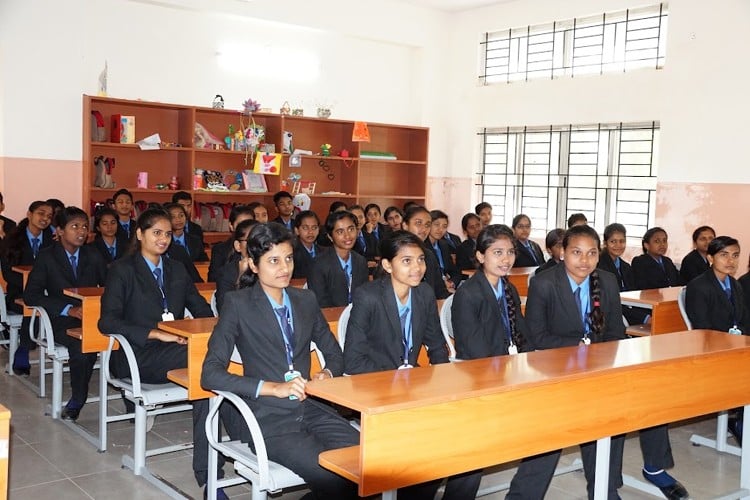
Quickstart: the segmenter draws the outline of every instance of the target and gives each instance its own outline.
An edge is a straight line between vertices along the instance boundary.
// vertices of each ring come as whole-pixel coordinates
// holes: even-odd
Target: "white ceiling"
[[[456,12],[494,4],[505,3],[516,0],[394,0],[397,1],[448,12]]]

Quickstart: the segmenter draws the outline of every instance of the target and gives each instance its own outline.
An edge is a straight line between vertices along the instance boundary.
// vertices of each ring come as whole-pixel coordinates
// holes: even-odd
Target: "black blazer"
[[[129,241],[121,237],[119,232],[115,237],[116,242],[115,251],[115,257],[113,258],[108,249],[107,245],[104,241],[101,235],[97,235],[93,241],[88,245],[97,251],[103,259],[105,263],[110,264],[126,255],[129,247]]]
[[[6,236],[17,227],[17,226],[16,222],[9,218],[4,216],[0,215],[0,219],[3,223],[3,231],[5,232]],[[0,238],[0,241],[2,241],[2,238]]]
[[[532,267],[544,264],[545,260],[541,247],[535,242],[529,239],[528,241],[537,260],[536,263],[526,246],[517,241],[515,246],[516,252],[516,258],[513,267]]]
[[[745,302],[745,305],[748,310],[750,310],[750,272],[749,272],[739,278],[738,281],[742,288]]]
[[[431,286],[437,299],[446,299],[450,294],[446,286],[440,271],[439,262],[434,252],[429,244],[423,242],[423,250],[425,255],[426,271],[422,280]]]
[[[349,293],[347,279],[335,250],[325,251],[316,256],[307,279],[308,288],[314,292],[320,307],[337,307],[349,305],[348,297]],[[368,269],[366,261],[363,257],[355,252],[350,252],[352,267],[352,297],[357,287],[368,282]]]
[[[80,248],[78,258],[77,273],[75,277],[66,252],[60,243],[56,242],[53,245],[41,251],[30,274],[24,294],[24,301],[28,306],[43,306],[52,319],[57,317],[67,305],[80,306],[81,301],[64,295],[63,288],[104,286],[106,275],[106,264],[95,248],[87,245]]]
[[[240,255],[235,252],[231,255],[227,261],[215,274],[216,291],[215,294],[217,311],[220,313],[224,298],[227,292],[233,291],[237,289],[237,284],[239,276],[239,265]]]
[[[698,251],[694,249],[685,256],[681,262],[680,273],[682,283],[687,284],[693,279],[702,274],[710,268],[710,266],[706,260],[705,261]]]
[[[451,255],[450,245],[446,240],[442,239],[438,241],[438,249],[440,252],[445,266],[443,270],[446,275],[453,281],[454,285],[458,285],[459,282],[467,277],[461,273],[453,262]],[[432,244],[429,238],[424,242],[436,259],[439,267],[439,260]]]
[[[605,251],[600,254],[598,268],[609,272],[613,274],[618,282],[621,291],[636,290],[635,285],[635,277],[629,263],[620,258],[620,270],[618,271],[610,255]],[[622,305],[623,314],[630,325],[643,324],[647,316],[652,313],[649,309],[626,306]]]
[[[451,311],[451,318],[457,359],[473,359],[508,354],[509,340],[501,315],[501,311],[493,290],[481,268],[459,288],[454,295]],[[521,302],[517,291],[513,284],[509,283],[512,301],[515,305],[515,321],[516,331],[525,342],[519,346],[519,352],[533,351],[533,347],[530,343],[527,325],[521,311]]]
[[[202,240],[195,236],[188,233],[184,233],[184,242],[189,256],[192,262],[205,262],[209,261],[208,255],[206,254]],[[172,246],[180,246],[176,244],[173,238]]]
[[[202,245],[204,244],[204,233],[202,227],[198,224],[190,220],[188,220],[185,227],[188,234],[195,237],[199,239]]]
[[[344,354],[344,367],[347,374],[356,374],[395,369],[403,364],[403,343],[398,309],[390,275],[362,286],[356,291],[346,331]],[[431,365],[448,362],[448,353],[440,327],[435,298],[431,288],[423,283],[411,289],[412,313],[412,348],[409,354],[409,364],[416,367],[420,346],[426,345]]]
[[[564,265],[559,265],[548,271],[535,276],[531,281],[526,307],[526,319],[529,329],[532,344],[538,349],[544,349],[577,345],[583,336],[583,327]],[[599,340],[594,335],[590,336],[592,342],[617,340],[626,338],[621,308],[618,285],[615,277],[609,272],[599,270],[601,297],[601,308],[604,314],[605,327]]]
[[[379,244],[374,235],[361,230],[358,234],[355,240],[355,244],[353,250],[364,257],[368,261],[376,261],[375,257],[379,255],[379,250],[378,246]],[[363,248],[359,237],[360,233],[363,237],[365,242],[365,246]]]
[[[208,282],[218,282],[218,271],[226,264],[234,250],[233,244],[234,240],[234,236],[230,236],[228,239],[217,243],[212,246],[211,253],[210,262],[208,270]]]
[[[389,237],[391,232],[390,227],[382,223],[377,223],[377,237],[375,231],[366,234],[371,235],[373,240],[375,244],[375,249],[376,255],[379,255],[379,245],[382,240]]]
[[[477,269],[476,252],[476,241],[468,238],[459,245],[456,251],[456,266],[460,271],[467,270],[473,270]]]
[[[452,254],[456,254],[458,248],[462,243],[461,239],[458,235],[448,232],[443,237],[449,245]]]
[[[314,260],[310,253],[299,240],[295,240],[293,252],[294,264],[294,269],[292,278],[296,279],[301,278],[307,278],[314,263]],[[317,243],[313,243],[313,247],[315,252],[316,257],[325,251],[329,251],[331,249],[325,248],[321,248]]]
[[[712,329],[726,332],[735,325],[746,335],[750,335],[750,312],[746,306],[745,297],[742,287],[738,281],[731,276],[730,279],[733,301],[727,297],[713,270],[709,269],[689,282],[686,287],[685,308],[692,325],[693,329]]]
[[[293,232],[294,224],[294,216],[293,214],[290,220],[290,227],[287,227],[287,225],[280,216],[278,216],[274,219],[269,222],[275,222],[280,224],[285,227],[286,227],[291,231]]]
[[[191,258],[183,246],[176,244],[172,241],[165,254],[165,258],[177,261],[182,263],[192,282],[195,283],[203,283],[203,280],[200,275]]]
[[[218,323],[209,339],[208,350],[203,366],[201,384],[206,389],[232,391],[246,400],[257,418],[265,437],[299,431],[303,423],[304,408],[320,403],[311,398],[302,401],[276,398],[272,396],[255,396],[259,381],[283,382],[288,368],[283,339],[276,314],[261,287],[256,285],[226,294],[225,301]],[[343,374],[343,360],[341,350],[322,313],[313,294],[307,290],[288,287],[287,291],[292,305],[292,317],[294,332],[293,360],[295,368],[309,381],[311,361],[310,344],[313,340],[324,356],[327,368],[335,376]],[[228,373],[227,368],[235,345],[243,361],[243,376]]]
[[[551,258],[538,267],[536,269],[533,274],[533,276],[535,276],[547,270],[552,268],[558,264],[558,263],[555,259]]]
[[[161,341],[148,339],[148,334],[162,319],[162,295],[154,277],[141,254],[137,253],[118,260],[109,268],[105,291],[101,299],[101,314],[98,324],[100,331],[106,334],[115,333],[124,335],[132,344],[137,358],[140,351],[146,349],[151,345],[160,345]],[[177,260],[162,258],[164,287],[169,311],[173,313],[175,319],[182,319],[186,307],[195,318],[213,316],[210,306],[198,292],[183,265]]]
[[[21,253],[19,261],[14,263],[9,262],[7,258],[0,258],[0,265],[2,270],[2,274],[7,284],[6,291],[6,304],[14,310],[18,310],[18,306],[15,305],[15,300],[22,297],[23,293],[23,274],[12,271],[12,267],[19,266],[34,265],[35,261],[32,250],[24,229],[24,233],[21,238]],[[42,242],[40,246],[40,254],[42,249],[49,247],[54,243],[52,230],[48,227],[42,233]],[[3,241],[3,245],[8,242],[7,236]],[[3,247],[3,254],[7,250]]]
[[[635,286],[637,290],[651,289],[683,285],[684,283],[679,274],[671,259],[665,256],[662,257],[663,267],[652,257],[646,253],[633,258],[632,267],[635,279]]]
[[[119,217],[117,223],[117,232],[116,237],[123,239],[126,241],[130,241],[134,237],[137,227],[137,221],[133,219],[130,219],[129,228],[129,236],[120,223]]]

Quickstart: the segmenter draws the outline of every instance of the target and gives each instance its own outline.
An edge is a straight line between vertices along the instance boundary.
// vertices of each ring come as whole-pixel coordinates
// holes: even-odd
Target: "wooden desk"
[[[81,301],[82,313],[82,325],[81,330],[82,352],[87,353],[101,352],[107,349],[109,342],[109,337],[103,335],[98,328],[98,323],[101,313],[101,297],[104,292],[104,287],[83,287],[79,288],[69,288],[63,290],[64,295],[75,298]]]
[[[9,451],[10,442],[9,441],[9,430],[11,413],[8,409],[1,405],[0,406],[0,500],[4,500],[7,498],[8,490]]]
[[[505,356],[406,370],[396,370],[310,382],[307,393],[361,412],[360,445],[321,453],[319,464],[358,483],[360,495],[368,495],[497,464],[606,437],[739,406],[750,403],[750,337],[701,330]],[[743,447],[741,486],[750,488],[750,447]],[[455,431],[446,437],[447,428]]]
[[[646,308],[652,310],[651,316],[650,331],[652,335],[682,331],[688,329],[683,320],[679,309],[678,300],[682,287],[669,287],[656,289],[621,292],[621,304],[636,307]]]
[[[197,269],[198,273],[205,283],[206,282],[208,281],[208,274],[209,262],[195,262],[194,265]]]
[[[212,296],[216,289],[216,283],[210,282],[203,283],[195,283],[196,288],[198,291],[209,304],[211,303]]]
[[[22,274],[22,285],[24,291],[28,281],[29,275],[34,266],[31,265],[21,265],[17,266],[12,266],[12,271]],[[21,303],[17,298],[16,303],[23,306],[23,316],[31,316],[32,308],[25,306],[21,298]]]
[[[537,268],[536,266],[532,267],[526,267],[512,268],[508,276],[510,281],[516,288],[520,296],[528,296],[528,286],[529,276],[534,273]],[[465,270],[461,272],[468,276],[473,276],[477,270]]]
[[[201,399],[213,396],[213,392],[202,389],[200,383],[202,367],[208,348],[208,341],[219,318],[197,318],[162,322],[158,323],[158,328],[165,331],[188,339],[187,345],[188,351],[188,366],[184,369],[172,370],[168,372],[168,378],[173,382],[188,388],[188,398],[192,400]],[[327,308],[321,309],[332,331],[336,337],[338,320],[344,307]],[[317,357],[313,355],[311,361],[311,373],[316,373],[321,370],[320,364]],[[229,371],[239,375],[243,373],[241,364],[230,363]]]

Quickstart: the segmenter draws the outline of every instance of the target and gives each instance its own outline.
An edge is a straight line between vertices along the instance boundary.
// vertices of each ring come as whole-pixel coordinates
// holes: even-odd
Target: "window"
[[[620,72],[641,68],[663,68],[666,56],[667,4],[663,4],[617,12],[520,28],[515,28],[484,34],[480,47],[483,63],[479,78],[482,84],[492,84],[523,80]]]
[[[657,122],[635,124],[601,124],[589,126],[554,126],[543,128],[527,128],[485,129],[480,133],[483,147],[483,166],[480,179],[482,200],[492,204],[495,222],[510,224],[513,216],[525,212],[532,220],[532,236],[543,238],[549,230],[558,227],[565,228],[569,214],[583,212],[592,226],[601,232],[608,223],[617,222],[624,224],[628,231],[629,243],[636,244],[648,227],[654,223],[659,127]]]

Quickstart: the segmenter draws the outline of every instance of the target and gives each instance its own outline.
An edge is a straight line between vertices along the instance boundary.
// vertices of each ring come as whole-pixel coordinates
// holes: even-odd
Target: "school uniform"
[[[683,258],[679,272],[682,280],[682,283],[687,284],[693,279],[702,274],[710,268],[708,261],[695,248]]]
[[[242,397],[253,411],[263,433],[269,459],[284,465],[302,477],[318,498],[357,498],[357,485],[318,465],[318,456],[322,451],[359,444],[359,434],[331,408],[311,398],[300,401],[259,395],[261,381],[284,382],[284,375],[289,369],[282,326],[275,310],[282,304],[273,305],[259,284],[227,294],[220,318],[209,340],[208,351],[203,365],[201,385],[208,389],[230,391]],[[342,353],[321,312],[313,294],[306,290],[289,287],[286,291],[286,299],[292,308],[287,317],[291,319],[293,368],[306,379],[310,379],[310,344],[313,340],[326,359],[326,367],[335,377],[343,373]],[[243,376],[228,373],[227,368],[235,345],[243,361]],[[250,440],[247,432],[242,440]]]
[[[526,307],[526,319],[532,343],[539,349],[545,349],[569,346],[578,346],[584,335],[584,327],[572,287],[564,265],[559,265],[548,271],[535,276],[531,282]],[[625,335],[619,296],[619,289],[616,279],[611,273],[599,270],[600,301],[604,319],[604,331],[598,336],[592,334],[588,336],[591,342],[599,342],[624,339]],[[517,473],[513,481],[530,488],[522,498],[543,498],[559,459],[560,450],[537,456],[523,474]],[[622,486],[622,455],[625,436],[612,437],[611,447],[608,498],[613,499],[618,498],[617,489]],[[580,444],[589,498],[593,498],[595,468],[596,442]],[[593,307],[588,297],[589,309]],[[593,286],[590,278],[588,285]]]
[[[390,227],[382,223],[377,223],[373,230],[369,233],[372,237],[376,247],[376,251],[379,256],[379,245],[381,241],[389,237],[391,232]]]
[[[2,226],[3,230],[6,235],[6,237],[17,227],[17,223],[11,219],[7,217],[0,215],[0,220],[3,224]],[[0,238],[1,242],[3,238]]]
[[[444,338],[440,329],[434,294],[430,287],[423,283],[411,288],[409,309],[411,333],[411,344],[405,347],[402,323],[399,312],[402,308],[397,302],[390,275],[361,286],[355,293],[353,304],[347,327],[344,354],[345,372],[349,375],[396,369],[405,364],[415,367],[419,366],[417,360],[421,346],[426,346],[431,365],[449,362]],[[443,500],[475,498],[481,478],[481,471],[473,471],[449,478]],[[437,480],[400,489],[398,495],[399,499],[433,499],[442,480]]]
[[[669,469],[675,466],[668,431],[668,424],[648,428],[640,430],[639,435],[640,445],[645,465],[651,470]],[[605,250],[600,255],[598,268],[611,273],[615,276],[621,291],[635,290],[635,278],[631,266],[620,257],[616,263]],[[643,324],[652,311],[648,309],[622,305],[623,315],[630,325]]]
[[[731,328],[736,326],[746,335],[750,335],[750,310],[746,307],[745,295],[739,282],[731,276],[728,277],[732,297],[725,290],[725,284],[720,282],[711,268],[689,282],[686,288],[685,307],[693,329],[711,329],[727,332]]]
[[[502,355],[507,355],[511,337],[507,329],[510,325],[509,313],[502,313],[501,304],[486,276],[481,268],[454,293],[451,316],[457,358],[463,360]],[[517,332],[525,341],[522,346],[517,346],[519,352],[526,352],[534,349],[529,340],[528,328],[521,312],[521,301],[517,291],[513,284],[509,283],[512,303],[516,306],[513,321]],[[505,305],[509,302],[508,297],[504,297]],[[502,280],[497,285],[503,287]]]
[[[166,299],[166,308],[178,319],[183,319],[185,307],[196,318],[213,316],[210,306],[198,292],[183,265],[174,259],[162,258],[163,295],[155,277],[142,255],[138,253],[121,258],[111,266],[108,272],[105,291],[101,299],[101,315],[97,326],[105,334],[121,334],[131,343],[137,362],[142,383],[167,383],[167,371],[187,367],[187,346],[148,338],[149,333],[161,321],[164,310],[162,299]],[[195,446],[193,456],[193,468],[198,484],[205,484],[207,477],[208,445],[204,428],[208,407],[207,400],[193,401],[193,437]],[[129,377],[129,368],[122,350],[112,352],[111,368],[117,377]]]
[[[750,272],[745,274],[738,279],[738,283],[742,286],[743,293],[746,309],[750,309]]]
[[[308,250],[303,243],[302,243],[297,239],[294,244],[293,253],[294,264],[293,279],[307,279],[311,269],[314,264],[314,259],[322,252],[330,250],[328,249],[322,249],[317,243],[313,243],[312,250]]]
[[[515,245],[516,253],[516,258],[513,267],[533,267],[541,265],[545,262],[544,254],[541,248],[537,243],[530,239],[528,239],[525,244],[524,244],[517,240]]]
[[[456,251],[456,266],[460,271],[467,270],[473,270],[477,269],[476,250],[476,241],[470,238],[468,238],[459,245]]]
[[[221,311],[226,293],[237,289],[239,274],[239,266],[240,254],[233,252],[225,264],[215,273],[216,279],[216,288],[215,295],[217,311]]]
[[[358,233],[353,250],[364,257],[368,261],[375,261],[377,256],[379,255],[378,242],[372,233],[368,233],[361,229]]]
[[[172,236],[172,245],[179,245],[184,248],[192,261],[193,262],[207,262],[209,259],[205,251],[203,243],[197,236],[191,235],[185,232],[184,231],[181,237]]]
[[[103,258],[95,248],[87,245],[82,247],[74,254],[76,263],[75,270],[66,251],[60,243],[56,242],[51,246],[40,251],[30,275],[24,294],[24,301],[28,306],[43,306],[49,315],[53,330],[55,341],[67,347],[69,353],[70,381],[72,392],[72,400],[82,406],[87,400],[89,383],[97,357],[97,353],[82,353],[80,340],[67,335],[68,328],[81,328],[81,320],[67,314],[70,307],[77,307],[81,305],[80,300],[65,296],[62,289],[69,288],[105,286],[106,264]]]
[[[281,216],[278,216],[270,222],[275,222],[280,224],[286,227],[289,231],[293,231],[294,223],[294,216],[292,215],[287,223],[284,221]]]
[[[172,241],[164,256],[168,259],[174,260],[182,263],[192,282],[195,283],[202,283],[204,282],[193,262],[191,258],[184,247]]]
[[[126,255],[129,247],[129,242],[121,237],[115,236],[114,244],[111,248],[100,235],[96,235],[95,239],[87,245],[95,249],[100,255],[106,264],[110,264]]]
[[[130,219],[127,223],[122,221],[118,218],[117,232],[116,236],[123,239],[127,241],[131,241],[135,234],[137,227],[137,223],[135,219]]]
[[[635,279],[635,285],[637,290],[651,289],[676,286],[682,286],[684,283],[671,259],[665,256],[661,256],[661,263],[648,254],[643,254],[636,257],[632,260],[632,268]]]
[[[533,274],[534,277],[542,272],[543,272],[556,266],[559,262],[552,258],[551,258],[548,260],[543,264],[536,268],[536,269]]]
[[[636,290],[635,277],[631,266],[620,257],[617,263],[613,261],[610,255],[605,251],[600,254],[598,265],[597,267],[613,274],[616,278],[621,292],[624,291]],[[643,324],[652,311],[648,309],[622,305],[623,315],[627,320],[629,325]]]
[[[364,257],[355,252],[350,251],[351,277],[351,287],[349,286],[348,277],[334,248],[329,251],[320,253],[314,260],[307,278],[308,289],[312,290],[317,298],[320,308],[347,306],[350,302],[355,290],[360,286],[368,282],[368,268]]]
[[[448,232],[446,232],[443,238],[449,245],[452,254],[455,255],[459,246],[462,242],[460,237],[458,235]]]
[[[192,221],[193,220],[188,220],[185,226],[185,232],[195,237],[200,240],[202,246],[204,243],[204,233],[202,227],[198,224]]]
[[[211,254],[207,277],[209,282],[217,282],[218,271],[226,264],[229,258],[234,252],[234,236],[230,236],[228,239],[214,244],[211,249]]]
[[[453,285],[457,286],[460,282],[466,278],[458,269],[451,258],[450,245],[443,239],[438,240],[433,244],[428,237],[424,242],[425,246],[427,246],[438,261],[438,267],[442,275],[453,281]]]
[[[422,241],[422,245],[425,257],[426,271],[422,280],[431,286],[437,299],[446,299],[450,294],[447,288],[441,272],[439,262],[431,247],[426,243]]]

